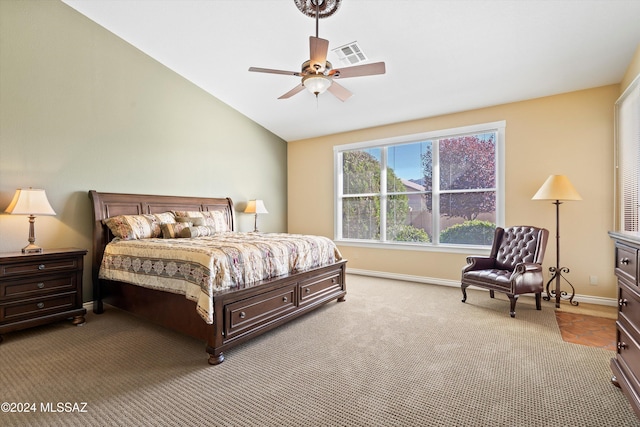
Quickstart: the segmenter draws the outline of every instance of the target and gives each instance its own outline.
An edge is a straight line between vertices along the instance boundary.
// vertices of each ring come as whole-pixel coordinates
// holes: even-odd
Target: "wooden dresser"
[[[0,253],[0,343],[2,339],[2,334],[72,317],[74,325],[85,323],[86,308],[83,308],[82,295],[83,259],[87,251],[83,249],[69,248],[63,249],[44,250],[42,253],[24,254],[20,252],[10,253]]]
[[[640,249],[640,233],[620,232],[609,232],[610,237],[615,241],[615,273],[618,285],[618,318],[616,323],[617,331],[617,350],[616,357],[611,360],[611,368],[614,374],[612,381],[616,386],[620,387],[628,399],[637,416],[640,418],[640,286],[638,270]]]

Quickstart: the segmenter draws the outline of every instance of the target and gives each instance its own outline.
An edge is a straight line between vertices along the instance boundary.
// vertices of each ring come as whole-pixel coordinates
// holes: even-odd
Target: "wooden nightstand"
[[[68,318],[73,318],[72,323],[76,325],[84,324],[86,311],[83,307],[82,296],[83,258],[87,251],[83,249],[66,248],[60,249],[45,250],[41,253],[25,254],[20,252],[8,253],[0,253],[0,343],[2,339],[2,334],[13,331],[41,325]]]

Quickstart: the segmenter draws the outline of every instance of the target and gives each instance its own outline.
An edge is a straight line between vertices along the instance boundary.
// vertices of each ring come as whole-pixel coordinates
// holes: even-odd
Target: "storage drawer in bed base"
[[[231,346],[283,324],[332,300],[343,300],[346,293],[344,269],[344,263],[336,267],[322,269],[314,274],[302,276],[300,281],[282,281],[277,287],[270,287],[262,293],[253,293],[243,296],[227,294],[216,305],[216,322],[219,318],[223,323],[222,328],[221,345],[215,347],[215,353],[219,354]],[[218,306],[222,307],[223,316],[218,310]],[[213,348],[207,348],[213,354]]]
[[[282,288],[249,298],[233,303],[225,305],[225,341],[248,332],[265,324],[272,320],[283,316],[290,312],[295,311],[297,305],[296,294],[296,282]]]

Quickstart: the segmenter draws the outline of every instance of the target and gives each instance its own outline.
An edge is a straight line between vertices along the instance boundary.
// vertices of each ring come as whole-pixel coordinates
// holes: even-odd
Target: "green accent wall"
[[[242,213],[248,199],[264,199],[269,214],[259,217],[261,231],[287,232],[287,147],[286,142],[58,0],[0,0],[0,213],[8,205],[16,189],[24,187],[44,188],[57,216],[36,218],[36,243],[45,248],[76,247],[91,249],[91,210],[88,191],[199,196],[228,196],[234,200],[240,231],[252,231],[253,216]],[[0,219],[0,252],[18,251],[27,244],[28,221],[26,217],[1,214]],[[91,300],[90,259],[85,257],[84,300]]]

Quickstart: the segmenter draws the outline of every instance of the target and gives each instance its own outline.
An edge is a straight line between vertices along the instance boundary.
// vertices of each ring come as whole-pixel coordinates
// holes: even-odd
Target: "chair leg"
[[[515,308],[518,297],[518,295],[514,295],[508,294],[508,296],[510,300],[510,315],[512,318],[515,317]]]
[[[464,304],[465,303],[467,298],[466,287],[467,289],[468,285],[464,285],[464,284],[462,285],[461,286],[462,293],[463,295],[463,299],[461,300]]]
[[[494,290],[490,290],[489,293],[490,291],[490,298],[494,298],[495,296]]]
[[[535,294],[536,308],[537,310],[541,310],[541,292]]]

